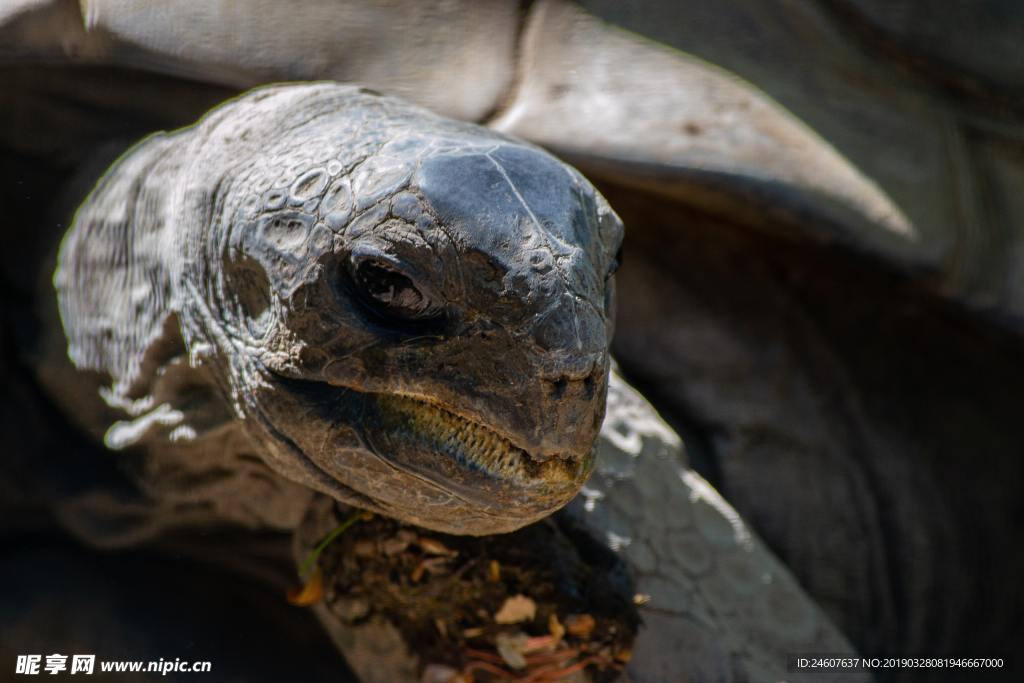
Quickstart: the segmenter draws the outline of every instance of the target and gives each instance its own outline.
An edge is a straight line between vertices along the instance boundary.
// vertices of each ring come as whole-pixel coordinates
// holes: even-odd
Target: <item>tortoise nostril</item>
[[[595,378],[595,373],[591,373],[583,379],[583,393],[585,398],[589,400],[594,397],[594,391],[596,383]]]
[[[559,400],[564,397],[569,381],[564,377],[553,381],[549,381],[549,395],[554,400]]]
[[[570,399],[589,401],[593,399],[603,385],[606,367],[602,359],[590,359],[592,360],[574,363],[572,367],[561,367],[559,372],[542,375],[542,379],[546,396],[552,400]]]
[[[560,400],[570,395],[576,398],[582,398],[588,401],[594,398],[602,379],[600,371],[596,370],[581,378],[565,376],[554,379],[548,379],[544,380],[548,397],[553,400]]]

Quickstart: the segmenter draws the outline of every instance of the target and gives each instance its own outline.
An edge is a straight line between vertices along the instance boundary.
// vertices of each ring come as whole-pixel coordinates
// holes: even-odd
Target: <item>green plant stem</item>
[[[345,531],[360,519],[365,514],[361,511],[357,511],[347,518],[327,535],[307,556],[300,567],[299,574],[301,578],[305,578],[309,571],[314,566],[322,552]]]

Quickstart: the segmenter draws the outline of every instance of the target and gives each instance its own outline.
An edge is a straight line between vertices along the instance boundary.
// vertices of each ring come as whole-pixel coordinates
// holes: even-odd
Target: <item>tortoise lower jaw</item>
[[[514,530],[554,512],[574,497],[587,479],[594,462],[593,450],[570,457],[538,460],[483,423],[460,415],[428,399],[393,393],[364,394],[366,408],[361,428],[369,449],[378,459],[407,474],[406,485],[415,488],[423,484],[450,495],[451,508],[438,515],[419,509],[409,509],[406,502],[392,499],[392,514],[417,524],[449,533],[496,533]]]
[[[442,532],[473,535],[509,532],[558,510],[576,495],[594,466],[593,448],[541,461],[472,414],[458,414],[434,398],[383,390],[369,391],[354,387],[267,373],[271,379],[257,395],[254,403],[276,446],[311,463],[338,486],[312,481],[308,484],[345,502]]]
[[[537,459],[485,424],[462,416],[428,399],[416,396],[379,393],[374,396],[381,420],[391,437],[449,458],[460,466],[515,485],[531,486],[542,483],[552,486],[571,486],[586,477],[592,456]]]

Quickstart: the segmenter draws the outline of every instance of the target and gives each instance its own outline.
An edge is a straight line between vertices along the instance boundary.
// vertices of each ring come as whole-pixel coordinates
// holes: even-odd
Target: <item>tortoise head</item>
[[[594,444],[604,413],[613,313],[613,273],[622,236],[621,223],[582,175],[539,149],[472,125],[451,122],[397,101],[347,87],[320,84],[267,89],[216,110],[192,131],[177,202],[191,220],[181,241],[179,313],[185,340],[196,364],[207,358],[237,413],[257,437],[269,465],[289,477],[341,500],[438,530],[478,534],[512,530],[552,512],[574,496],[590,472]]]

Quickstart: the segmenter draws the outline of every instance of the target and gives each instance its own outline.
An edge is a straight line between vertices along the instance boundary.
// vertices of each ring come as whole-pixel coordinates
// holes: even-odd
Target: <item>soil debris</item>
[[[528,597],[521,594],[517,594],[506,599],[499,610],[494,614],[494,621],[499,624],[514,624],[526,621],[532,621],[536,614],[536,603]]]
[[[510,534],[481,537],[460,537],[428,531],[379,516],[352,525],[325,545],[323,537],[300,537],[306,549],[319,549],[316,572],[322,575],[323,599],[331,613],[352,626],[380,616],[397,628],[410,652],[416,653],[424,680],[542,683],[576,680],[584,669],[594,682],[612,681],[630,657],[640,619],[634,599],[635,587],[626,567],[616,555],[565,516],[557,515]],[[319,508],[319,518],[303,522],[306,529],[330,529],[354,517],[351,509],[335,504]]]

